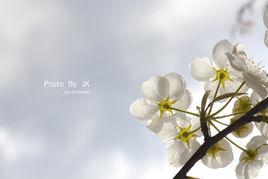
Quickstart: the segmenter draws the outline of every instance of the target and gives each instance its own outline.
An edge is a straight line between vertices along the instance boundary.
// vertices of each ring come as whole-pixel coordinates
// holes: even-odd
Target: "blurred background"
[[[263,42],[265,29],[262,19],[262,14],[265,4],[264,0],[256,1],[241,19],[239,12],[247,0],[170,0],[166,1],[160,0],[59,0],[0,0],[0,179],[7,179],[155,179],[172,178],[178,170],[170,167],[166,159],[164,145],[148,130],[129,114],[129,106],[132,101],[141,96],[140,86],[142,82],[154,75],[164,75],[170,72],[176,72],[182,74],[187,82],[187,88],[193,93],[194,101],[193,107],[198,104],[203,91],[203,84],[192,79],[188,67],[194,57],[211,57],[212,49],[217,42],[224,39],[243,43],[250,56],[264,65],[268,65],[268,51]],[[219,170],[210,170],[198,163],[190,173],[195,177],[224,179],[235,178],[235,168],[240,150],[235,161],[227,168]],[[65,83],[71,80],[79,83],[90,81],[89,94],[65,94],[66,87],[44,87],[44,81]],[[265,169],[261,169],[260,178],[265,179]]]

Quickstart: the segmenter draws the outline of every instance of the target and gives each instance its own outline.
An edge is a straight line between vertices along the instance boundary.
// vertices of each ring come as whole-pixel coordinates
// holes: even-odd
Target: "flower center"
[[[247,150],[246,153],[248,155],[243,158],[242,157],[242,162],[244,159],[245,163],[246,163],[246,162],[255,160],[255,156],[256,157],[258,153],[257,154],[257,150]]]
[[[208,154],[213,156],[213,158],[215,158],[217,153],[220,151],[225,151],[225,149],[221,148],[219,144],[218,143],[216,144],[210,148],[207,152]]]
[[[174,103],[176,103],[176,101],[174,101],[167,99],[165,99],[161,101],[158,103],[158,105],[160,113],[160,117],[162,117],[165,112],[166,112],[172,115],[173,113],[172,114],[172,110],[171,108]]]
[[[191,127],[191,125],[187,126],[189,127],[183,128],[177,127],[178,132],[179,132],[177,136],[176,137],[177,140],[180,140],[188,144],[188,146],[191,139],[196,137],[198,135],[196,135],[192,132],[190,131]]]
[[[219,81],[223,87],[225,86],[225,82],[228,80],[231,80],[230,75],[227,69],[220,69],[218,70],[214,68],[213,69],[216,74],[214,81]]]

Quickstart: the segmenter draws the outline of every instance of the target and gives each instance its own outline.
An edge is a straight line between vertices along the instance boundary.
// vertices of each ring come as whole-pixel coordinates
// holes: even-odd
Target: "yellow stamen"
[[[176,102],[174,99],[173,101],[168,99],[165,99],[161,101],[158,103],[158,105],[160,113],[160,119],[166,111],[168,113],[171,115],[173,115],[172,109],[171,108],[174,103],[176,103]]]
[[[257,154],[257,150],[247,150],[246,153],[248,155],[241,159],[243,160],[240,161],[244,161],[246,164],[248,161],[252,161],[255,160],[255,156],[256,157],[258,153]]]
[[[222,87],[225,87],[225,82],[228,80],[232,81],[231,80],[230,75],[228,70],[226,69],[222,69],[216,70],[218,69],[214,68],[213,69],[216,75],[214,81],[219,81]]]
[[[180,140],[188,144],[188,145],[190,144],[190,140],[193,138],[197,137],[197,135],[196,135],[192,132],[190,131],[192,126],[190,124],[188,127],[184,128],[177,127],[178,133],[178,135],[176,137],[177,140]]]

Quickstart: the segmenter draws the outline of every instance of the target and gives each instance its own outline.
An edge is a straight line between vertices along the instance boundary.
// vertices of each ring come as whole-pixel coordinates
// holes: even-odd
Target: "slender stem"
[[[170,109],[180,112],[188,114],[199,117],[201,115],[191,112],[182,110],[174,108],[171,107]]]
[[[229,125],[219,121],[215,119],[210,119],[213,121],[225,126],[229,126]]]
[[[219,80],[219,82],[217,86],[216,90],[214,94],[213,100],[216,98],[221,84],[221,80]],[[211,112],[213,108],[214,103],[212,103],[209,109],[208,115],[210,115]]]
[[[219,119],[228,117],[242,114],[245,114],[245,112],[239,112],[231,114],[220,116],[214,117],[211,119]]]
[[[190,132],[190,133],[194,133],[201,129],[201,126],[199,126],[199,127]]]
[[[249,151],[245,149],[234,142],[229,138],[227,137],[225,137],[227,140],[239,149],[247,153]]]
[[[245,83],[245,81],[244,81],[235,92],[233,96],[225,103],[225,105],[216,112],[208,116],[208,118],[212,117],[218,114],[228,106],[228,105],[240,90],[244,85]]]
[[[247,152],[247,150],[237,144],[229,138],[226,136],[225,138],[231,143],[238,148],[243,151]],[[218,129],[216,125],[211,122],[211,125],[219,132],[221,131]]]
[[[256,148],[257,152],[261,147],[266,146],[268,145],[268,144],[263,144]]]

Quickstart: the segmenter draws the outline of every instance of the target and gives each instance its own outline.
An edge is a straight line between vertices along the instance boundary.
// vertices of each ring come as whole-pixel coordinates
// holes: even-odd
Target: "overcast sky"
[[[0,0],[0,179],[7,179],[152,179],[170,178],[178,171],[169,165],[166,159],[164,146],[158,141],[154,135],[129,114],[129,106],[132,101],[141,96],[140,84],[153,75],[163,75],[170,72],[178,72],[186,78],[188,89],[192,92],[196,103],[202,94],[203,84],[193,80],[188,69],[189,64],[194,57],[211,57],[212,48],[218,41],[226,38],[230,40],[230,31],[234,23],[236,12],[244,0],[171,0],[167,1],[159,0],[38,0]],[[265,29],[261,19],[262,1],[257,4],[258,11],[252,14],[256,21],[255,27],[250,34],[236,37],[233,42],[239,41],[243,43],[251,56],[267,65],[268,50],[263,43]],[[65,83],[70,80],[80,83],[84,81],[90,81],[90,94],[63,94],[66,87],[60,88],[44,87],[44,81],[59,81]],[[236,162],[226,169],[220,170],[211,170],[199,164],[190,172],[195,176],[203,177],[207,174],[206,178],[224,178],[228,175],[234,179]],[[266,173],[263,168],[262,177]],[[218,175],[224,172],[224,176]]]

